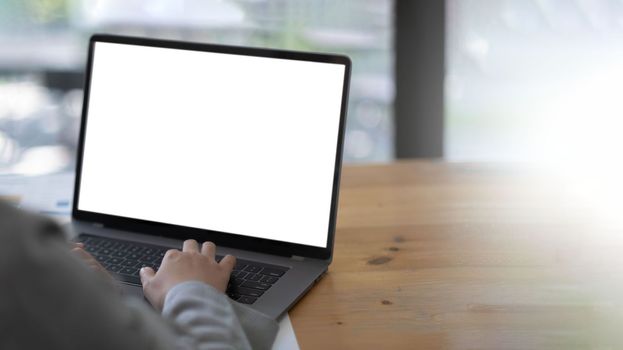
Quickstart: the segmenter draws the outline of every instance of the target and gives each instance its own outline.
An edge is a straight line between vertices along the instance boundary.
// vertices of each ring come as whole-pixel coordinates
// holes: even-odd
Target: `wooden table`
[[[334,260],[327,275],[290,313],[298,341],[303,349],[362,348],[383,349],[623,349],[623,229],[609,226],[595,218],[594,211],[564,183],[553,177],[508,166],[448,163],[425,161],[412,161],[378,166],[346,166],[343,173]]]

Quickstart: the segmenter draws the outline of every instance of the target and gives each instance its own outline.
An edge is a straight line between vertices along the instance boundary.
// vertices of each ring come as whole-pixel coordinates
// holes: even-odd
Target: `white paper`
[[[59,173],[50,175],[38,176],[4,175],[0,177],[0,197],[8,199],[19,207],[31,210],[52,216],[67,216],[71,213],[73,189],[73,182],[74,178],[73,173]]]
[[[5,175],[0,177],[0,199],[7,200],[18,207],[36,212],[50,217],[61,223],[68,222],[71,213],[73,189],[73,182],[74,178],[73,173],[60,173],[51,175],[37,176]]]
[[[273,346],[273,350],[290,349],[300,349],[296,337],[295,333],[293,328],[288,314],[284,315],[279,323],[279,330],[275,341]]]

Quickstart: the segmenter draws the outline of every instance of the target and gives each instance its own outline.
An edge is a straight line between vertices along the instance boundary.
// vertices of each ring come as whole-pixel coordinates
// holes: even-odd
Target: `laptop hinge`
[[[294,255],[290,258],[293,260],[298,261],[304,261],[305,259],[305,257],[303,257]]]

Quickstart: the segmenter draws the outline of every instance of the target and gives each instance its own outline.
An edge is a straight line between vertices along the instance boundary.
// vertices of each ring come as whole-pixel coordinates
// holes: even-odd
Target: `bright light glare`
[[[601,220],[606,220],[611,223],[623,224],[623,75],[623,63],[619,62],[600,67],[600,72],[565,89],[543,109],[542,123],[535,134],[533,142],[542,146],[542,152],[538,159],[561,178],[569,190],[583,198],[594,209]]]

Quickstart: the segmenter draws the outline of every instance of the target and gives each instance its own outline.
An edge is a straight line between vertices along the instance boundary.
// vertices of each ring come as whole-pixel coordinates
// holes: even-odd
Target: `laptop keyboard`
[[[100,263],[105,268],[117,279],[130,284],[141,285],[139,274],[140,268],[147,266],[157,270],[167,250],[172,248],[94,236],[86,234],[80,234],[76,242],[83,242],[85,250],[95,257]],[[288,268],[284,267],[240,259],[238,259],[232,273],[226,294],[232,299],[245,304],[252,304],[277,282],[287,272]],[[223,256],[216,256],[218,262]]]

